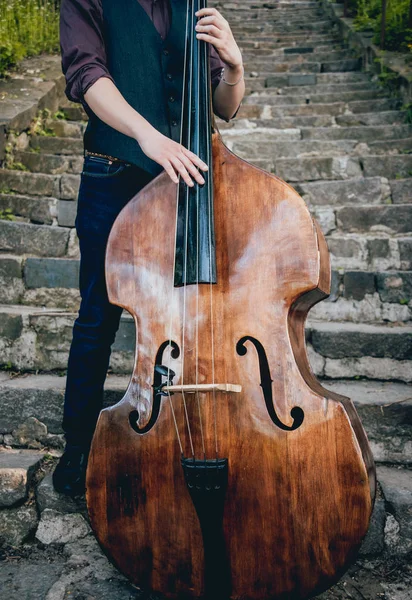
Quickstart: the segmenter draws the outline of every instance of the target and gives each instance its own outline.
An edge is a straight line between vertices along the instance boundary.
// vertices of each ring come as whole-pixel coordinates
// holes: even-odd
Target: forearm
[[[227,82],[232,83],[240,82],[235,85],[229,85],[222,80],[221,80],[214,93],[213,98],[213,105],[216,112],[223,117],[225,117],[229,120],[233,117],[243,98],[245,93],[245,84],[242,76],[243,72],[243,68],[241,65],[235,68],[225,67],[224,77]],[[242,77],[241,81],[238,80]]]
[[[108,77],[101,77],[85,92],[84,98],[91,110],[104,122],[118,131],[133,138],[139,143],[153,131],[153,126],[127,102],[113,82]]]

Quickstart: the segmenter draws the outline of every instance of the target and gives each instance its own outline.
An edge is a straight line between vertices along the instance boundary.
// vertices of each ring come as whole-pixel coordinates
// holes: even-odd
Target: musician
[[[190,186],[205,183],[202,174],[208,168],[198,157],[180,144],[180,134],[187,0],[62,0],[60,20],[62,67],[67,82],[66,95],[72,101],[82,103],[89,117],[84,137],[84,158],[75,223],[80,245],[80,282],[81,306],[74,327],[68,365],[63,424],[66,441],[66,449],[53,475],[54,487],[60,492],[71,495],[84,493],[86,465],[91,441],[102,404],[102,395],[112,346],[123,309],[108,302],[104,270],[105,249],[111,228],[117,216],[127,202],[164,169],[177,184],[179,176]],[[210,53],[214,113],[227,121],[235,117],[245,91],[242,56],[228,23],[216,8],[206,8],[197,12],[196,38],[207,42]]]

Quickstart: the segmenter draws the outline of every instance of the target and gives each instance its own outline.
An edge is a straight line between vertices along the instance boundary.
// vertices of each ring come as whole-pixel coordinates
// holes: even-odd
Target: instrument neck
[[[195,13],[207,5],[206,0],[188,0],[183,103],[182,110],[182,124],[181,143],[205,162],[210,169],[206,172],[202,172],[206,183],[202,188],[196,182],[194,187],[190,188],[181,179],[179,186],[175,271],[175,286],[199,283],[216,283],[216,265],[213,218],[213,176],[212,153],[212,101],[209,48],[207,43],[197,39],[195,27],[198,19]]]

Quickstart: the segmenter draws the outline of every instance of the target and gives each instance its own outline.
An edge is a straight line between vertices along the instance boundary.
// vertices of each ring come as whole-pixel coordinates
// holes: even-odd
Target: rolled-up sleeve
[[[62,0],[60,14],[60,43],[62,63],[62,68],[66,81],[66,87],[65,92],[68,99],[86,105],[83,94],[101,77],[107,77],[114,81],[108,70],[106,62],[106,53],[102,30],[103,26],[103,17],[101,0]]]

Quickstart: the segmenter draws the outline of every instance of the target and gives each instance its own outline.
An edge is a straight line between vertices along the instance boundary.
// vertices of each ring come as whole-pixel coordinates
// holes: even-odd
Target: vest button
[[[177,121],[176,120],[172,120],[171,125],[175,127],[176,125],[177,127]]]
[[[176,99],[172,96],[169,97],[169,102],[173,103],[175,100]]]
[[[172,80],[172,76],[169,72],[166,76],[166,77],[169,81]]]
[[[164,49],[163,52],[164,55],[167,56],[169,55],[169,51],[166,49]]]

